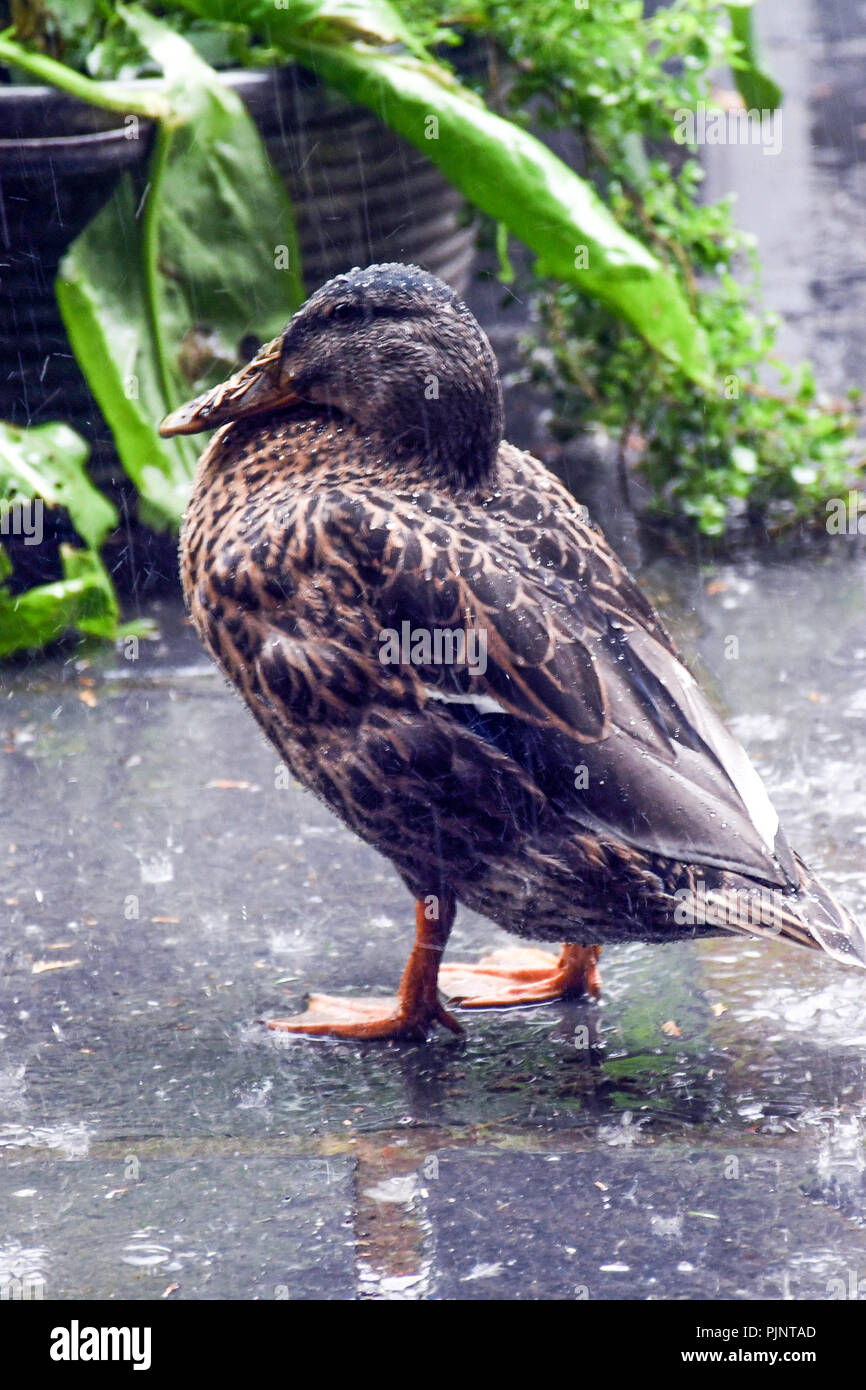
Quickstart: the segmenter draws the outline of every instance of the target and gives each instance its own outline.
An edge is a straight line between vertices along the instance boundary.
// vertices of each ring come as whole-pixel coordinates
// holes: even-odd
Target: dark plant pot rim
[[[148,148],[154,122],[146,117],[139,117],[140,138],[132,139],[128,136],[125,113],[96,106],[48,84],[0,85],[0,173],[29,174],[50,159],[61,171],[67,164],[83,171],[91,167],[121,169],[136,164]],[[312,73],[292,63],[277,67],[225,69],[218,74],[226,87],[239,95],[253,118],[261,122],[273,117],[298,90],[316,94],[316,100],[332,100],[345,111],[348,103],[330,93]],[[105,83],[113,93],[166,89],[165,80],[156,76]]]
[[[355,105],[328,86],[313,72],[295,60],[267,66],[217,69],[217,74],[224,85],[239,94],[254,117],[268,110],[275,95],[305,90],[342,108]],[[105,131],[116,131],[124,113],[105,110],[48,84],[0,84],[0,133],[3,128],[4,108],[19,106],[25,118],[34,119],[50,108],[53,120],[62,115],[64,110],[84,121],[80,135]],[[103,84],[109,91],[120,94],[125,91],[164,90],[168,84],[162,77],[141,77],[108,81]],[[457,49],[449,48],[447,56],[458,70],[465,64],[468,70],[474,70],[478,62],[478,46],[471,36]],[[22,135],[16,140],[47,138],[75,139],[76,131],[69,135],[38,137]],[[15,142],[3,136],[0,140],[0,148]],[[145,118],[141,118],[143,124],[153,124]]]
[[[53,121],[63,117],[64,110],[82,118],[89,112],[89,127],[73,133],[85,134],[104,129],[114,130],[124,118],[124,113],[103,108],[48,84],[0,84],[0,123],[3,117],[3,108],[20,108],[23,116],[36,120],[49,107]],[[264,67],[219,69],[216,74],[226,87],[238,93],[254,112],[255,105],[266,102],[269,90],[305,88],[309,90],[331,91],[314,73],[295,62]],[[145,89],[158,92],[167,88],[166,80],[156,76],[101,82],[107,91],[116,95]],[[10,144],[10,140],[4,137],[0,144]],[[148,118],[140,117],[143,123],[151,124]]]

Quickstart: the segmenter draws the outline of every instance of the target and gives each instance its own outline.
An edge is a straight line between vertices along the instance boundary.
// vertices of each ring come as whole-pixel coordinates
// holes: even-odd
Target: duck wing
[[[599,836],[679,863],[731,870],[787,890],[798,886],[797,866],[766,791],[746,755],[682,663],[651,606],[598,533],[577,515],[569,495],[551,497],[532,527],[520,514],[525,498],[520,488],[489,510],[443,504],[435,515],[386,495],[338,496],[321,519],[331,564],[343,564],[361,579],[372,631],[381,643],[398,635],[407,701],[442,712],[521,766],[559,814]],[[476,660],[437,661],[436,634],[466,634],[464,652]],[[557,564],[549,561],[551,534],[556,538]]]

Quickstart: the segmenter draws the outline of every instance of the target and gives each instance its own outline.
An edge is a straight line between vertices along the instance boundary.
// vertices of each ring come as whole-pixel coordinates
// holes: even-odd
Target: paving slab
[[[129,1154],[121,1161],[27,1161],[0,1168],[0,1208],[4,1212],[0,1242],[0,1298],[143,1300],[164,1298],[206,1300],[352,1299],[355,1295],[351,1162],[343,1158],[203,1157],[169,1160]]]
[[[866,1268],[866,1190],[858,1181],[848,1193],[848,1215],[826,1209],[824,1187],[804,1185],[798,1157],[785,1151],[769,1148],[733,1153],[650,1151],[529,1154],[446,1151],[427,1161],[418,1176],[419,1203],[428,1231],[432,1298],[470,1300],[787,1300],[848,1298],[852,1272]]]

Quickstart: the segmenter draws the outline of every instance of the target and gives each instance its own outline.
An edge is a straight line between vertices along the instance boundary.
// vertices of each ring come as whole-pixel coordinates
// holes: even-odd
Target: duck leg
[[[437,984],[440,962],[454,917],[455,905],[440,898],[440,916],[435,920],[427,919],[425,901],[416,900],[416,937],[396,996],[363,999],[341,996],[311,995],[306,1012],[289,1018],[268,1020],[267,1027],[276,1031],[315,1036],[328,1036],[358,1040],[423,1037],[433,1023],[437,1022],[457,1033],[463,1033],[460,1024],[440,1005]]]
[[[600,994],[601,982],[597,967],[601,947],[565,944],[559,956],[534,948],[506,948],[484,957],[476,965],[452,964],[442,966],[440,976],[450,1002],[461,1007],[497,1007],[536,1003],[587,994],[595,998]]]

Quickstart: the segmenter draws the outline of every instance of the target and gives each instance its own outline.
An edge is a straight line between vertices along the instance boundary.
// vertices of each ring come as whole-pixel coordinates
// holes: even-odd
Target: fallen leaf
[[[79,691],[78,697],[81,702],[90,708],[96,707],[98,702],[96,697],[92,691],[88,689]]]
[[[81,965],[81,961],[77,959],[66,961],[34,961],[32,966],[31,973],[38,974],[56,970],[72,968]]]
[[[672,1037],[682,1037],[681,1031],[675,1021],[669,1020],[661,1025],[662,1032],[667,1036]]]
[[[726,592],[729,587],[727,581],[717,579],[709,582],[706,586],[706,593],[711,596],[721,593]]]
[[[715,1017],[719,1017],[728,1011],[727,1006],[721,1003],[716,1002],[711,1005],[711,1010]]]
[[[252,785],[249,781],[241,780],[216,779],[208,782],[204,789],[237,789],[246,790],[250,789]]]

